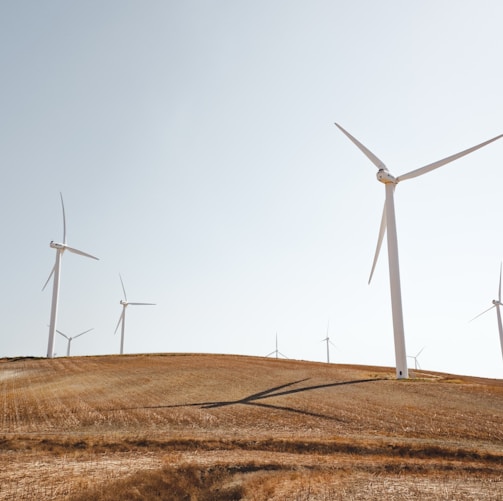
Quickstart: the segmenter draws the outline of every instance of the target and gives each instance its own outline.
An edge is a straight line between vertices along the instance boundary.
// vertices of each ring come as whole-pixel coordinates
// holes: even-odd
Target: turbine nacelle
[[[50,247],[54,249],[63,250],[65,250],[67,246],[64,244],[59,243],[52,241],[50,243]]]
[[[123,300],[122,301],[121,299],[120,304],[124,306],[128,306],[129,303],[127,301]]]
[[[502,304],[501,302],[497,300],[493,300],[492,303],[495,306],[503,306],[503,302]]]
[[[376,175],[377,179],[381,182],[385,184],[392,184],[397,185],[398,181],[392,174],[391,175],[387,169],[379,169]]]

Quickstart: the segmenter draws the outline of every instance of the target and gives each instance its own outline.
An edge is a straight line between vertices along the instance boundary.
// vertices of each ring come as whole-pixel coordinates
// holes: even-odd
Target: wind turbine
[[[500,273],[498,293],[498,299],[492,301],[493,306],[476,316],[471,320],[474,320],[494,308],[496,308],[498,324],[499,334],[502,353],[503,358],[503,328],[500,307],[503,306],[502,299],[502,265],[500,262]]]
[[[54,274],[52,301],[47,354],[47,358],[53,358],[54,354],[54,337],[56,328],[58,305],[59,289],[61,269],[61,260],[63,253],[67,250],[72,253],[78,254],[93,259],[98,260],[100,259],[96,257],[79,250],[71,247],[66,244],[66,223],[65,212],[62,194],[60,194],[63,218],[63,243],[50,242],[50,247],[56,250],[56,257],[55,264],[47,280],[42,289],[43,291]]]
[[[128,302],[125,289],[121,275],[119,274],[120,279],[124,295],[124,300],[121,300],[120,303],[122,305],[123,309],[116,327],[114,334],[116,333],[120,325],[122,324],[121,329],[121,334],[120,353],[122,356],[123,352],[124,344],[125,320],[125,316],[126,308],[130,305],[136,306],[137,305],[156,305],[152,303]]]
[[[414,356],[408,356],[408,358],[412,358],[414,359],[415,367],[416,370],[421,368],[419,363],[418,360],[419,355],[421,354],[424,349],[424,347]]]
[[[327,334],[326,338],[323,339],[322,342],[326,342],[326,343],[327,363],[330,363],[330,357],[329,346],[330,344],[335,347],[335,346],[332,341],[331,343],[328,333],[329,335],[329,323],[327,323]]]
[[[383,162],[348,132],[336,123],[335,125],[357,146],[378,169],[377,179],[385,185],[385,202],[381,222],[376,250],[369,280],[370,284],[379,254],[385,232],[387,232],[387,239],[390,285],[393,324],[396,366],[396,375],[398,379],[408,378],[408,373],[406,355],[402,305],[399,266],[397,237],[394,200],[395,187],[399,182],[417,177],[427,173],[487,145],[503,136],[503,134],[470,148],[400,176],[394,177]]]
[[[66,356],[68,357],[70,356],[70,352],[71,344],[72,340],[77,338],[93,330],[93,328],[91,328],[75,336],[71,337],[68,336],[62,332],[58,330],[55,331],[64,337],[68,340]]]
[[[278,337],[276,332],[276,345],[275,343],[276,348],[275,351],[272,352],[265,356],[268,357],[274,354],[275,354],[275,358],[278,358],[278,355],[280,355],[284,358],[286,359],[289,358],[285,356],[285,355],[278,351]]]

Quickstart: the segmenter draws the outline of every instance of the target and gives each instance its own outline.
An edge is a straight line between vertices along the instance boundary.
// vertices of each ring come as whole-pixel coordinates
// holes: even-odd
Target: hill
[[[225,355],[160,354],[44,359],[0,359],[0,499],[114,500],[159,499],[223,500],[232,499],[261,500],[446,499],[501,500],[503,491],[503,381],[418,371],[408,380],[396,380],[392,368],[338,365],[279,359]]]

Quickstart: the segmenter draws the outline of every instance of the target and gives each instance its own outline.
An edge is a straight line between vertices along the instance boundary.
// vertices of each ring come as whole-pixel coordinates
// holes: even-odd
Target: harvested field
[[[0,359],[0,499],[107,500],[190,499],[297,500],[416,499],[503,500],[503,381],[417,371],[415,379],[395,381],[393,369],[226,355],[165,354],[43,359]]]

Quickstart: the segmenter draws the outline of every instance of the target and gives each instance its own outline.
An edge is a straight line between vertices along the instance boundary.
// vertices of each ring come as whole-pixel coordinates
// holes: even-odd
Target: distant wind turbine
[[[121,300],[120,303],[123,307],[122,312],[116,327],[114,334],[116,333],[121,324],[121,335],[120,352],[121,356],[123,354],[124,346],[125,319],[126,308],[130,305],[134,306],[139,305],[156,305],[152,303],[128,302],[125,289],[121,275],[119,274],[120,279],[124,295],[124,300]]]
[[[387,240],[390,284],[396,367],[396,375],[398,379],[408,378],[408,373],[404,330],[399,265],[394,199],[395,186],[402,181],[420,176],[479,149],[502,137],[503,134],[470,148],[395,178],[388,170],[383,162],[348,132],[336,123],[335,125],[357,146],[378,169],[377,179],[384,184],[386,197],[381,222],[377,246],[369,279],[370,283],[377,261],[385,232],[387,231]]]
[[[500,307],[503,306],[502,299],[502,265],[500,262],[500,272],[498,294],[498,299],[492,301],[493,306],[492,306],[475,317],[471,320],[474,320],[494,308],[496,308],[498,325],[500,341],[502,353],[503,358],[503,328]]]
[[[331,345],[335,347],[334,343],[330,341],[329,334],[329,323],[327,323],[327,333],[326,338],[323,339],[322,342],[326,342],[326,349],[327,359],[327,363],[330,363],[330,356],[329,345]]]
[[[416,371],[418,369],[421,369],[418,359],[419,355],[421,354],[424,349],[424,347],[414,356],[408,356],[408,358],[410,358],[414,359],[415,367]]]
[[[276,347],[275,351],[272,352],[265,356],[268,357],[274,354],[276,359],[277,357],[278,359],[278,355],[280,355],[284,358],[286,359],[289,358],[285,356],[285,355],[278,351],[278,337],[276,332]]]
[[[67,250],[72,253],[78,254],[93,259],[98,260],[98,258],[74,248],[70,247],[66,244],[66,223],[65,212],[62,194],[60,194],[63,218],[63,243],[50,242],[50,247],[56,250],[56,257],[55,264],[47,280],[42,289],[43,291],[45,289],[51,278],[54,274],[52,301],[47,354],[47,358],[53,358],[54,354],[54,338],[56,329],[58,305],[59,289],[61,269],[61,260],[63,253]]]
[[[71,344],[72,340],[77,338],[93,330],[93,328],[92,328],[83,332],[72,337],[70,337],[58,330],[55,331],[68,340],[66,356],[68,357],[70,356],[70,352]]]

